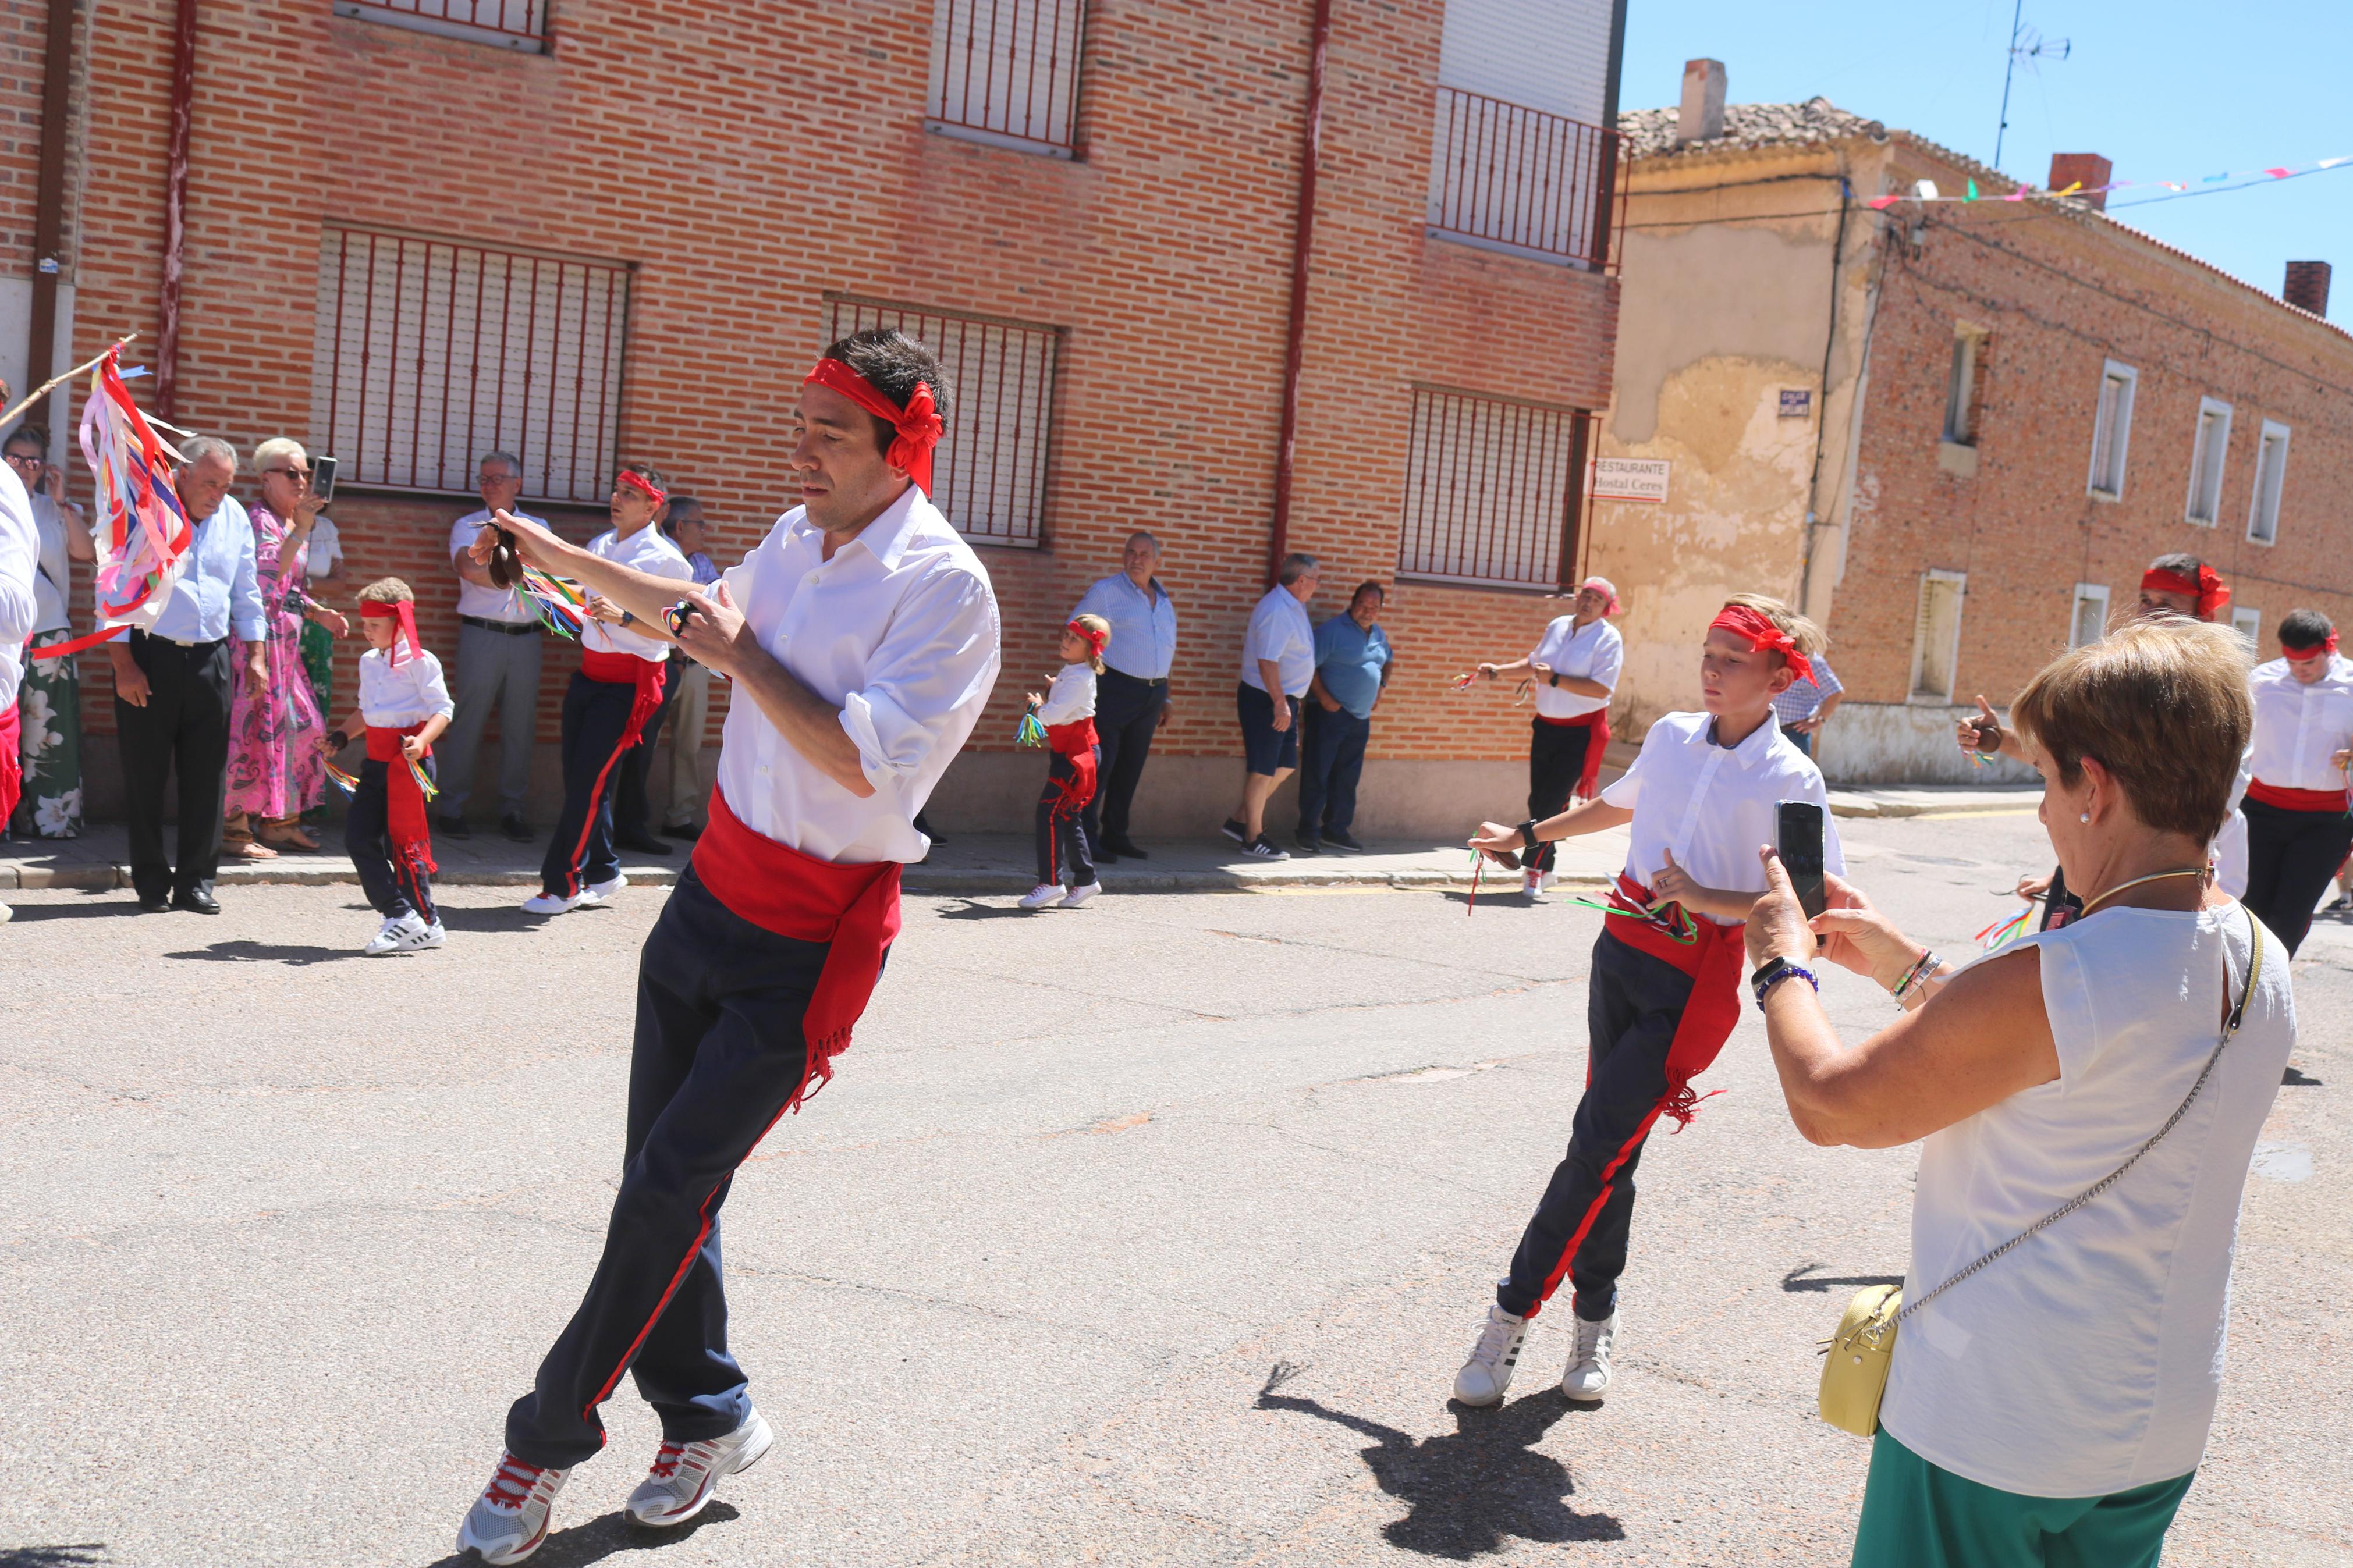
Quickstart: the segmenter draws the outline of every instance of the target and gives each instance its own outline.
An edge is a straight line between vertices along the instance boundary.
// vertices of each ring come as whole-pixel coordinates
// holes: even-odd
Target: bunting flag
[[[522,570],[520,586],[543,626],[558,636],[577,639],[586,618],[586,602],[578,584],[524,564]]]
[[[1962,204],[1984,201],[2021,202],[2031,197],[2062,198],[2090,195],[2131,189],[2163,190],[2177,194],[2211,194],[2222,189],[2236,189],[2329,170],[2353,163],[2353,155],[2320,159],[2302,164],[2283,164],[2253,170],[2214,174],[2192,179],[2119,180],[2088,187],[2079,181],[2061,189],[2044,190],[2024,184],[2004,195],[1982,195],[1974,177],[1967,180],[1963,195],[1945,195],[1934,181],[1919,180],[1911,191],[1880,195],[1866,204],[1879,211],[1902,202]]]

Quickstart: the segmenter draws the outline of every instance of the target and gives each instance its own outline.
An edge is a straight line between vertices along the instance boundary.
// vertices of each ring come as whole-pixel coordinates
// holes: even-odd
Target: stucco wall
[[[1834,784],[1936,784],[1992,785],[2035,784],[2040,776],[2031,768],[2004,757],[1981,767],[1971,763],[1955,742],[1957,722],[1976,708],[1901,703],[1842,701],[1821,732],[1815,756],[1828,780]]]

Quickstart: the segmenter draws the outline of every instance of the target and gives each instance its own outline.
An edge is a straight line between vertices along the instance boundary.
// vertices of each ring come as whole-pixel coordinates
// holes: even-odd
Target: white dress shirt
[[[162,603],[147,630],[154,637],[188,644],[210,643],[233,636],[244,643],[266,641],[267,626],[257,575],[257,546],[251,518],[239,501],[226,495],[214,513],[195,524],[193,538],[168,597]]]
[[[1113,632],[1102,658],[1108,668],[1136,679],[1149,681],[1165,679],[1170,672],[1176,638],[1176,618],[1171,599],[1155,578],[1149,595],[1138,588],[1124,571],[1103,577],[1091,585],[1073,611],[1072,617],[1092,613],[1105,619]]]
[[[306,542],[306,577],[312,582],[322,579],[336,569],[343,558],[339,530],[332,520],[322,515],[316,517]]]
[[[370,647],[358,661],[359,702],[364,721],[371,726],[399,729],[421,723],[435,715],[454,716],[454,709],[438,659],[429,651],[420,649],[394,668],[388,651]]]
[[[1553,619],[1528,657],[1532,661],[1544,663],[1560,677],[1592,680],[1614,689],[1624,660],[1622,637],[1604,617],[1578,628],[1572,615]],[[1574,718],[1607,708],[1611,699],[1583,696],[1537,679],[1535,688],[1535,713],[1546,718]]]
[[[2254,779],[2277,788],[2339,792],[2348,786],[2347,773],[2331,762],[2332,753],[2353,744],[2353,660],[2330,653],[2327,672],[2309,686],[2297,682],[2284,658],[2258,666],[2253,676],[2253,723],[2250,757]]]
[[[1043,725],[1053,726],[1092,718],[1096,710],[1097,676],[1087,663],[1068,664],[1057,674],[1036,716]]]
[[[1825,782],[1816,765],[1786,739],[1770,715],[1736,747],[1726,749],[1711,740],[1715,720],[1706,712],[1672,712],[1651,724],[1634,765],[1600,793],[1607,804],[1633,809],[1626,876],[1647,887],[1664,867],[1668,851],[1695,882],[1718,890],[1764,893],[1766,882],[1757,850],[1778,840],[1778,805],[1784,801],[1806,801],[1823,807],[1825,870],[1843,876],[1845,866],[1833,819],[1828,816]]]
[[[912,484],[900,499],[827,561],[821,531],[793,508],[723,581],[759,645],[824,701],[839,706],[873,795],[860,799],[794,749],[745,690],[732,700],[723,734],[717,782],[731,812],[751,830],[820,859],[839,863],[921,860],[929,843],[912,823],[979,718],[1001,667],[1001,626],[987,572],[968,543]]]
[[[1254,689],[1266,689],[1259,667],[1260,660],[1275,661],[1284,695],[1294,698],[1304,694],[1312,682],[1315,667],[1314,627],[1304,604],[1287,587],[1279,584],[1267,592],[1252,611],[1244,644],[1240,670],[1240,682]]]
[[[659,530],[649,523],[624,540],[610,530],[593,540],[586,548],[596,556],[652,575],[674,579],[681,584],[681,594],[693,584],[693,571],[683,553]],[[627,653],[650,662],[661,662],[670,657],[673,645],[659,638],[596,619],[586,619],[581,640],[583,647],[607,653]]]
[[[37,605],[35,586],[41,542],[26,492],[14,470],[0,465],[0,708],[14,708],[24,669],[24,645],[36,630]]]
[[[458,609],[459,616],[512,625],[532,624],[537,616],[520,591],[477,585],[460,576]],[[453,561],[476,542],[482,528],[492,523],[491,513],[486,509],[478,509],[456,521],[452,527],[448,549]],[[535,523],[543,521],[529,514],[515,510],[512,515]]]

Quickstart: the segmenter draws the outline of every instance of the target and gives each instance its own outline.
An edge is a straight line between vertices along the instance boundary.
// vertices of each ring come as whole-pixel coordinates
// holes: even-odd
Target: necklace
[[[2207,868],[2200,866],[2158,872],[2127,880],[2087,901],[2077,920],[2084,919],[2100,904],[2126,890],[2152,881],[2187,876],[2204,876]]]

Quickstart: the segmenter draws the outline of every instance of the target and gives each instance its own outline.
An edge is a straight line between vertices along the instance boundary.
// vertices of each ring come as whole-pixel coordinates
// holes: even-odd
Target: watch
[[[1556,669],[1548,672],[1547,680],[1549,686],[1556,689],[1558,685],[1558,673]]]
[[[1775,956],[1754,971],[1750,978],[1750,988],[1757,1005],[1762,1011],[1767,995],[1775,985],[1792,977],[1802,978],[1819,993],[1819,979],[1813,971],[1791,963],[1784,957]]]

